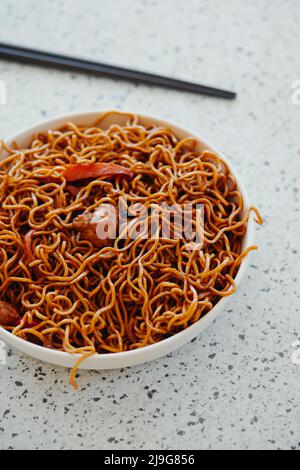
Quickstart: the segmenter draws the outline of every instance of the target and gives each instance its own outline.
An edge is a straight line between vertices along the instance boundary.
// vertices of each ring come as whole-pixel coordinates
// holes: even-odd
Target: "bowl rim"
[[[104,114],[109,113],[115,113],[119,115],[136,115],[142,119],[151,120],[155,123],[166,126],[173,131],[185,134],[196,139],[203,145],[217,154],[225,161],[234,177],[244,200],[244,207],[250,207],[250,200],[243,181],[231,162],[223,153],[196,132],[192,130],[191,132],[172,121],[142,113],[110,109],[105,110],[91,109],[91,110],[61,114],[37,122],[2,140],[8,145],[33,136],[37,132],[41,132],[49,128],[59,128],[66,122],[74,120],[79,123],[80,119],[91,119],[91,124]],[[216,319],[218,315],[232,296],[222,297],[214,307],[203,317],[185,329],[156,343],[132,350],[122,352],[101,354],[96,353],[92,356],[86,358],[79,368],[86,369],[96,369],[102,362],[103,368],[113,358],[115,362],[122,357],[122,364],[126,357],[129,361],[135,358],[134,364],[140,364],[162,356],[176,349],[194,338]],[[68,362],[74,364],[83,354],[68,352],[46,348],[29,342],[0,327],[0,338],[24,353],[41,358],[41,354],[45,354],[45,361],[54,364]],[[254,241],[254,219],[249,218],[247,229],[244,239],[244,249],[252,245]],[[240,285],[249,264],[249,255],[243,259],[235,279],[236,287]],[[146,352],[149,357],[138,360],[138,356],[145,356]],[[157,352],[153,355],[151,359],[151,352]],[[157,354],[161,348],[161,354]],[[169,351],[164,352],[164,348]]]

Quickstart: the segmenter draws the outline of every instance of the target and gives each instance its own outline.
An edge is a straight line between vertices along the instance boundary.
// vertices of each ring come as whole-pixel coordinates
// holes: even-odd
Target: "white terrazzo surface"
[[[6,366],[0,366],[0,449],[79,449],[152,449],[213,449],[300,448],[300,366],[292,363],[293,342],[300,338],[299,252],[300,106],[291,103],[291,83],[299,78],[300,15],[299,0],[255,0],[250,3],[242,0],[178,0],[101,0],[30,1],[0,0],[0,41],[17,43],[139,68],[238,90],[238,99],[232,102],[74,74],[19,65],[0,61],[0,77],[7,85],[7,105],[0,105],[0,136],[4,137],[40,119],[75,110],[114,108],[139,111],[171,119],[203,135],[230,157],[244,178],[254,202],[259,206],[266,220],[265,226],[255,232],[261,251],[252,255],[251,266],[242,287],[220,319],[194,341],[170,356],[142,366],[124,370],[80,373],[81,390],[75,393],[68,385],[69,371],[36,361],[10,349]]]

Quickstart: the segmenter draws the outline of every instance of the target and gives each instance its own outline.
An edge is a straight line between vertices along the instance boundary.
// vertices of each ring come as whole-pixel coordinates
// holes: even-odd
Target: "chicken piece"
[[[95,246],[100,247],[110,246],[116,237],[116,214],[113,206],[104,204],[91,213],[87,211],[75,218],[72,224],[72,228],[80,232],[82,239],[87,240],[94,244]]]
[[[9,303],[4,301],[0,301],[0,325],[7,326],[15,326],[20,322],[21,318],[14,306],[13,306]]]

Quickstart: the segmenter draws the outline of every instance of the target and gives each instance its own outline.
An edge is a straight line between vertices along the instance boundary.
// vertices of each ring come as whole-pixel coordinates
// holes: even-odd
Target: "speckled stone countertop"
[[[80,390],[75,393],[69,385],[69,371],[34,360],[14,350],[9,350],[6,366],[0,366],[0,449],[140,449],[255,449],[300,449],[300,365],[293,364],[293,344],[300,336],[299,254],[300,106],[291,102],[292,82],[299,79],[300,10],[298,0],[256,0],[250,3],[242,0],[188,0],[175,2],[171,0],[60,1],[42,2],[35,0],[0,0],[0,41],[17,43],[138,68],[236,90],[239,98],[232,102],[65,72],[0,62],[0,78],[7,86],[7,105],[0,105],[0,136],[4,137],[38,120],[75,110],[121,108],[168,118],[202,135],[227,154],[244,178],[254,203],[260,207],[267,223],[255,232],[260,251],[252,255],[249,271],[237,295],[232,298],[222,316],[194,341],[169,356],[144,365],[122,370],[98,372],[84,371],[80,373]]]

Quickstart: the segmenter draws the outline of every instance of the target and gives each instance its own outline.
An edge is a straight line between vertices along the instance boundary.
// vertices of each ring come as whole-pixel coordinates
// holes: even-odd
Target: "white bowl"
[[[191,340],[208,327],[220,314],[224,309],[231,297],[223,297],[205,316],[186,329],[174,335],[155,344],[138,349],[119,353],[97,354],[88,358],[80,364],[81,369],[111,369],[132,366],[156,359],[175,350]],[[93,112],[75,113],[46,120],[19,132],[4,141],[9,145],[16,141],[19,146],[29,145],[34,134],[40,132],[61,127],[68,121],[83,125],[92,125],[105,111],[91,111]],[[44,361],[54,364],[67,367],[73,367],[79,356],[59,351],[49,349],[33,344],[15,336],[0,327],[0,338],[22,352]],[[201,138],[193,135],[187,131],[170,122],[144,115],[139,115],[140,122],[145,125],[154,123],[169,128],[180,138],[191,136],[195,137],[199,144],[199,150],[210,149],[219,155],[228,165],[237,182],[238,187],[244,199],[244,207],[250,206],[248,195],[239,176],[223,154],[218,151]],[[113,123],[124,124],[128,116],[125,112],[123,115],[118,114],[110,115],[103,120],[100,126],[106,126]],[[253,222],[250,218],[244,240],[243,247],[245,249],[253,244]],[[242,263],[235,280],[238,287],[245,273],[248,263],[247,256]]]

